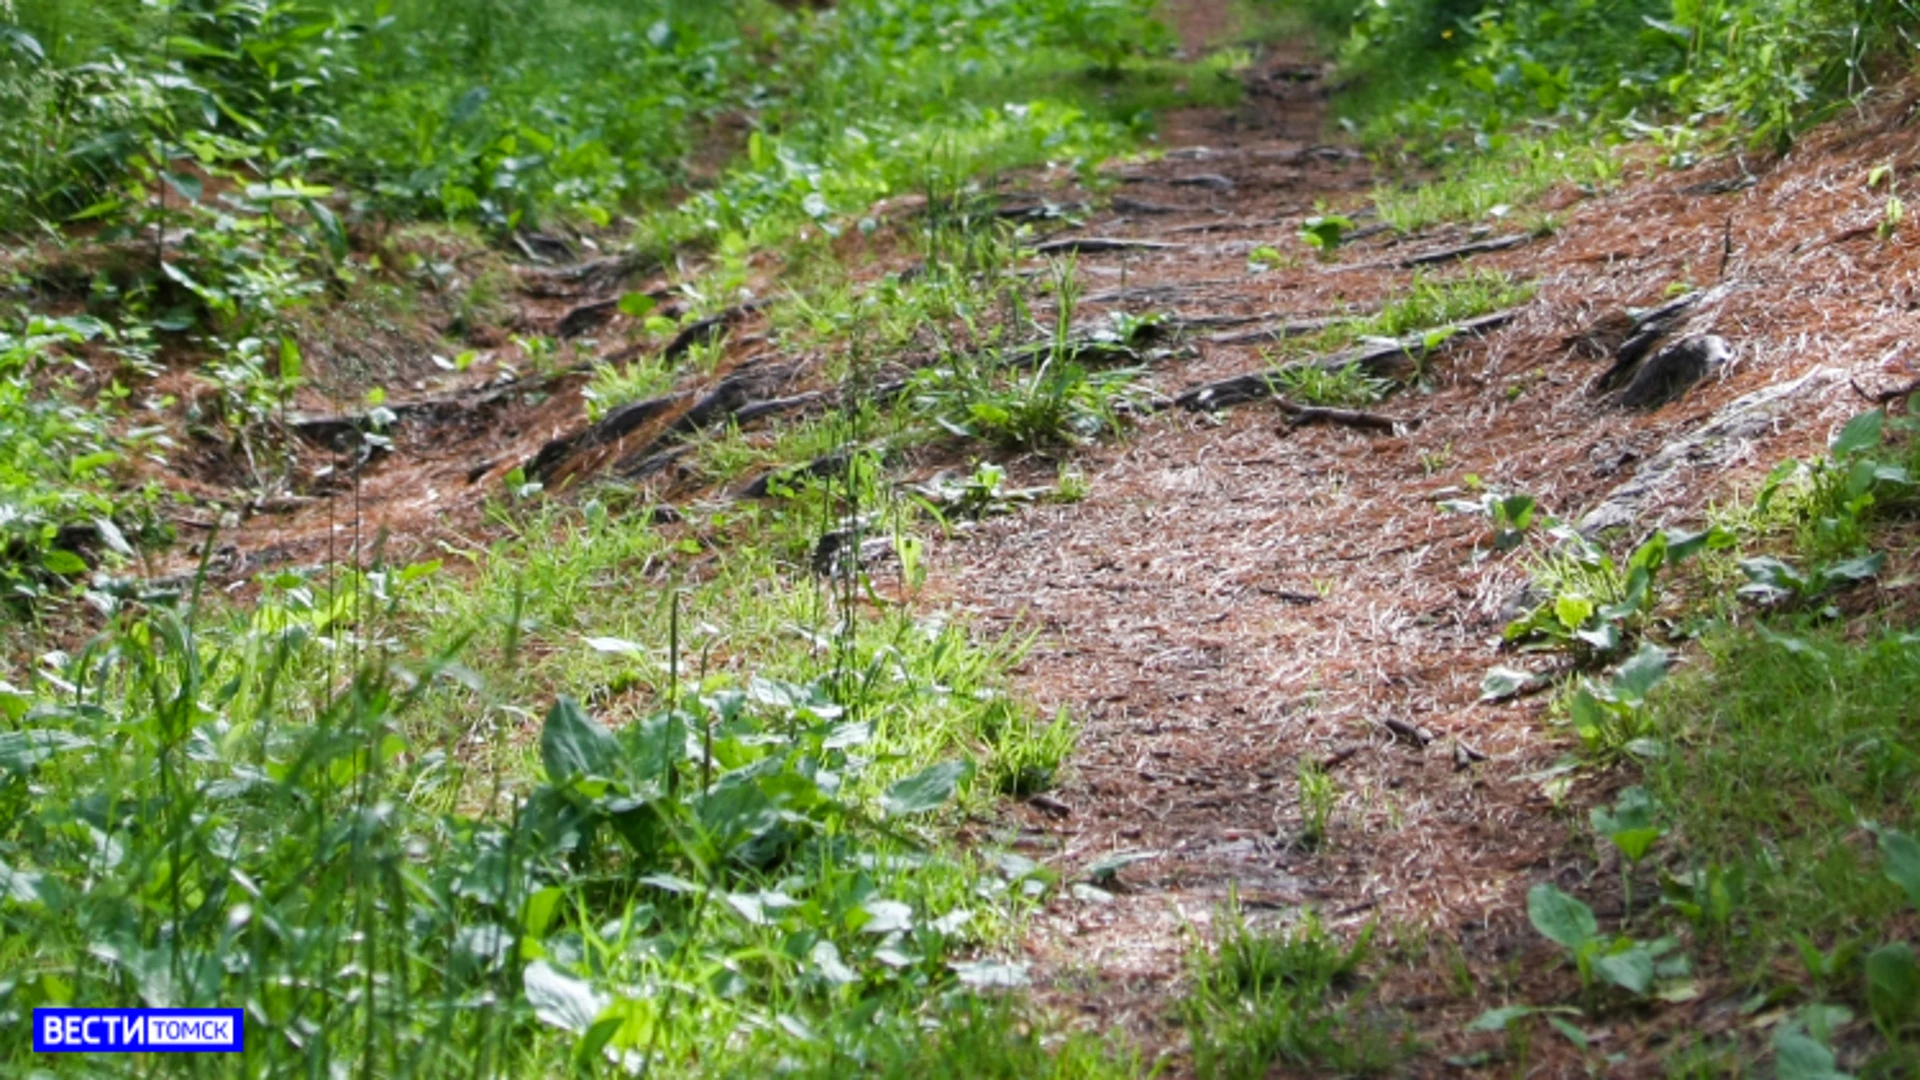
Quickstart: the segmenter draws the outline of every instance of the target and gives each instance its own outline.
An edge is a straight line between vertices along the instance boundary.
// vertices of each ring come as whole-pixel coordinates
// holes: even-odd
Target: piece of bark
[[[1857,378],[1852,378],[1850,383],[1856,394],[1871,404],[1884,405],[1911,397],[1920,391],[1920,379],[1886,390],[1870,393],[1860,386]]]
[[[585,373],[586,366],[574,366],[540,377],[479,386],[449,393],[385,404],[381,408],[396,421],[449,418],[518,394],[543,391],[557,383]],[[297,435],[337,448],[341,440],[371,430],[374,426],[372,410],[362,412],[326,414],[293,414],[286,421]]]
[[[1644,410],[1657,408],[1681,397],[1695,385],[1731,360],[1732,352],[1725,340],[1715,335],[1686,338],[1665,347],[1639,366],[1631,380],[1620,392],[1617,403],[1623,407]]]
[[[1060,817],[1067,817],[1072,815],[1073,809],[1071,805],[1044,793],[1037,793],[1027,798],[1028,804],[1055,816]]]
[[[689,391],[680,391],[619,406],[608,413],[596,424],[546,442],[524,468],[529,477],[544,481],[564,462],[589,449],[611,443],[680,406],[692,396]]]
[[[1062,204],[1043,202],[1042,203],[999,208],[994,211],[995,216],[1003,220],[1026,221],[1054,220],[1088,212],[1091,208],[1086,202],[1077,202]]]
[[[662,262],[657,256],[637,253],[598,259],[576,265],[522,272],[527,276],[551,286],[568,286],[584,291],[598,291],[614,287],[634,276],[662,268]]]
[[[1596,396],[1616,390],[1631,381],[1636,368],[1677,325],[1681,317],[1706,300],[1717,299],[1727,291],[1722,286],[1709,290],[1692,292],[1638,313],[1629,312],[1630,324],[1620,335],[1623,339],[1614,352],[1614,360],[1607,370],[1590,385],[1589,393]]]

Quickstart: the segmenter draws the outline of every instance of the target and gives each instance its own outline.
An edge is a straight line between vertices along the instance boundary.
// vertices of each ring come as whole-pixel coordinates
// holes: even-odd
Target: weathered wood
[[[1288,418],[1288,426],[1293,427],[1316,423],[1329,423],[1392,434],[1399,429],[1418,425],[1417,419],[1395,417],[1375,413],[1331,407],[1304,406],[1279,397],[1275,403]]]
[[[1293,338],[1321,332],[1348,320],[1328,317],[1279,322],[1235,333],[1215,335],[1207,339],[1209,343],[1216,345],[1270,344]]]
[[[1529,243],[1533,237],[1529,234],[1521,233],[1482,240],[1435,251],[1421,253],[1398,260],[1394,265],[1402,269],[1409,269],[1468,258],[1474,255],[1506,250]]]
[[[1632,378],[1621,391],[1617,400],[1621,407],[1640,409],[1654,409],[1678,398],[1732,358],[1732,349],[1716,334],[1685,338],[1661,349],[1635,370]]]

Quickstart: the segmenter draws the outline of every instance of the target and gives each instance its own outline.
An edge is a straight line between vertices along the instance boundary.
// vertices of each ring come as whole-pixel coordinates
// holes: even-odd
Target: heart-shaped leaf
[[[541,1021],[577,1034],[587,1031],[607,1006],[609,1000],[584,981],[560,971],[545,960],[535,960],[525,968],[523,982],[526,998]]]
[[[563,695],[558,699],[546,718],[541,735],[542,761],[550,781],[561,785],[577,777],[588,776],[608,777],[612,775],[618,758],[619,745],[609,730],[586,715],[577,702]]]
[[[1598,932],[1597,922],[1591,908],[1583,902],[1548,883],[1540,883],[1531,888],[1528,895],[1528,914],[1532,925],[1544,936],[1568,949],[1579,949],[1590,941]]]

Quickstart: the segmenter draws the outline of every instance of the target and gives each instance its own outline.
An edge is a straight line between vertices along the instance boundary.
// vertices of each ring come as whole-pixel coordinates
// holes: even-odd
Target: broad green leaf
[[[1567,1020],[1557,1016],[1549,1016],[1546,1021],[1557,1031],[1569,1040],[1573,1045],[1582,1050],[1588,1049],[1589,1040],[1586,1034]]]
[[[1160,855],[1161,851],[1147,850],[1120,852],[1106,857],[1097,861],[1088,867],[1086,872],[1089,878],[1096,882],[1111,883],[1118,871],[1127,866],[1153,859]]]
[[[1554,605],[1555,615],[1563,627],[1570,631],[1580,628],[1595,611],[1595,604],[1587,598],[1576,594],[1567,594],[1556,598]]]
[[[860,909],[868,917],[859,927],[861,932],[871,934],[884,934],[910,930],[913,925],[913,909],[908,905],[898,901],[883,899],[872,899],[863,904]]]
[[[1878,447],[1882,444],[1885,416],[1882,410],[1876,409],[1853,417],[1834,439],[1830,451],[1834,457],[1842,457]]]
[[[1594,938],[1598,931],[1597,922],[1589,906],[1548,883],[1540,883],[1531,888],[1528,895],[1528,914],[1533,926],[1547,938],[1569,949],[1578,949]]]
[[[823,939],[816,942],[810,950],[809,959],[822,978],[835,985],[845,985],[858,981],[858,975],[844,963],[837,947],[831,940]]]
[[[1624,701],[1634,704],[1644,701],[1651,689],[1665,678],[1668,672],[1669,656],[1667,651],[1646,641],[1634,656],[1621,666],[1612,680],[1613,691]]]
[[[1482,702],[1501,700],[1515,695],[1532,684],[1537,677],[1534,673],[1505,666],[1496,666],[1487,672],[1481,683],[1482,694],[1480,698]]]
[[[1629,862],[1636,863],[1645,857],[1648,850],[1663,834],[1663,829],[1648,827],[1650,828],[1628,829],[1610,834],[1610,839]]]
[[[1874,1016],[1885,1030],[1897,1030],[1920,1013],[1920,968],[1911,947],[1902,941],[1880,947],[1868,956],[1865,964],[1868,1002]]]
[[[1669,562],[1678,563],[1704,550],[1716,551],[1729,549],[1737,544],[1737,537],[1719,526],[1713,526],[1705,530],[1694,532],[1679,530],[1666,531],[1667,557]]]
[[[1531,1005],[1511,1005],[1486,1010],[1466,1026],[1465,1031],[1472,1033],[1503,1031],[1516,1020],[1533,1015],[1537,1010]]]
[[[1610,837],[1624,831],[1655,827],[1658,803],[1638,784],[1621,790],[1612,808],[1597,807],[1590,811],[1590,821],[1597,832]]]
[[[1629,950],[1600,957],[1593,962],[1594,971],[1599,977],[1636,995],[1645,995],[1651,988],[1655,974],[1653,957],[1646,948],[1637,945]]]
[[[1819,576],[1823,583],[1828,584],[1839,582],[1859,582],[1869,580],[1880,575],[1887,559],[1884,553],[1877,552],[1869,555],[1843,560],[1823,565],[1819,569]]]
[[[86,562],[79,556],[65,549],[53,548],[43,553],[41,561],[43,567],[50,573],[62,576],[73,576],[83,574],[88,570]]]
[[[631,318],[644,318],[654,310],[657,302],[649,295],[642,292],[632,292],[622,295],[618,302],[618,311]]]
[[[134,558],[135,552],[123,533],[110,518],[103,516],[96,516],[93,521],[98,537],[109,549],[126,558]]]
[[[9,901],[16,904],[24,905],[40,902],[44,894],[45,879],[43,875],[12,869],[4,860],[0,860],[0,901]]]
[[[198,177],[164,172],[160,174],[163,181],[186,201],[196,203],[201,200],[203,193],[203,183]]]
[[[618,744],[610,731],[587,716],[575,700],[562,695],[547,716],[541,735],[542,761],[550,781],[558,785],[580,776],[611,777],[618,759]]]
[[[646,653],[645,647],[638,643],[614,637],[587,637],[584,642],[592,649],[599,652],[621,655],[640,656]]]
[[[586,1032],[607,1006],[609,999],[595,990],[585,981],[560,971],[545,960],[535,960],[525,968],[523,982],[526,999],[541,1020],[556,1027],[578,1034]]]
[[[48,729],[31,729],[23,731],[0,732],[0,773],[21,773],[62,751],[89,747],[94,745],[92,740],[63,731]]]
[[[1848,1075],[1838,1071],[1834,1055],[1828,1048],[1804,1034],[1784,1027],[1774,1036],[1775,1062],[1775,1075],[1778,1080],[1852,1080]]]
[[[1913,906],[1920,910],[1920,842],[1903,833],[1891,830],[1885,830],[1880,833],[1879,845],[1887,877],[1902,888]]]
[[[529,937],[537,939],[543,937],[558,909],[559,902],[564,894],[562,889],[556,886],[548,886],[530,894],[523,905],[522,926]]]
[[[1027,986],[1030,982],[1027,966],[1023,964],[980,961],[950,963],[949,967],[962,985],[975,989],[1019,989]]]
[[[971,764],[963,759],[936,764],[891,785],[882,797],[882,805],[887,814],[896,816],[927,812],[938,808],[953,798],[959,786],[971,773]]]

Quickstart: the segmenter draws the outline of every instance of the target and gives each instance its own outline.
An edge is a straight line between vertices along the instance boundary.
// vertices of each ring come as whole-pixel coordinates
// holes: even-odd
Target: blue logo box
[[[149,1053],[239,1052],[244,1049],[243,1009],[35,1008],[33,1024],[33,1050],[42,1053]]]

